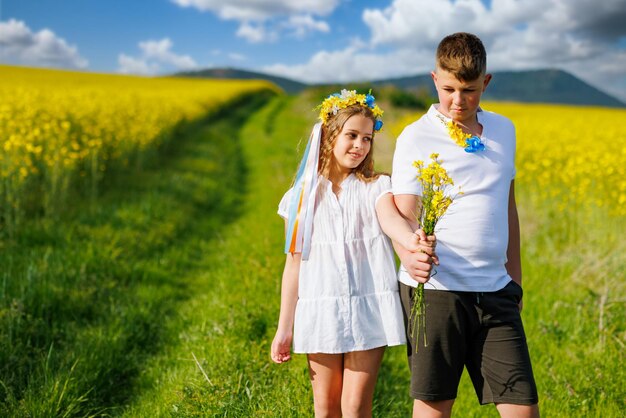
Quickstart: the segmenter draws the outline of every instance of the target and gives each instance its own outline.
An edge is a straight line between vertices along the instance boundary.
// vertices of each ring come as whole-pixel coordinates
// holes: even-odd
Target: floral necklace
[[[473,153],[484,150],[485,146],[478,135],[474,135],[470,133],[465,133],[458,124],[451,119],[447,122],[443,116],[438,114],[437,116],[442,123],[446,126],[450,138],[459,146],[469,153]]]

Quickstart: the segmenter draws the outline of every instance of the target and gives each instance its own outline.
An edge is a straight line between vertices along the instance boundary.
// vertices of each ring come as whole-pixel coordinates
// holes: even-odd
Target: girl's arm
[[[415,243],[417,224],[414,216],[413,219],[407,219],[402,216],[395,204],[392,193],[386,193],[378,198],[376,205],[376,211],[379,223],[382,229],[391,240],[398,243],[408,250],[417,251],[420,249],[415,247]]]
[[[409,195],[394,196],[389,193],[380,197],[376,204],[377,216],[382,229],[392,240],[394,248],[403,265],[411,277],[420,282],[428,281],[432,267],[432,263],[439,264],[434,250],[436,243],[434,236],[427,237],[418,227],[416,216],[419,201],[417,196]],[[400,205],[396,206],[399,201]]]
[[[301,261],[301,254],[287,254],[282,278],[281,291],[281,303],[279,319],[277,330],[271,346],[271,358],[276,363],[282,363],[291,360],[291,345],[293,337],[293,329],[296,305],[298,298],[298,291],[299,273]]]

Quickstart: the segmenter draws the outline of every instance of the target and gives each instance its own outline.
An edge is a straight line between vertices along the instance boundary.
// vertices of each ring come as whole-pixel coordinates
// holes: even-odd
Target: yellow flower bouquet
[[[435,153],[430,155],[431,163],[427,166],[420,160],[413,163],[418,172],[417,178],[422,187],[422,191],[421,204],[417,218],[420,226],[427,236],[433,235],[437,223],[444,214],[454,199],[448,194],[450,187],[454,184],[447,172],[441,165],[442,161],[438,159],[439,155]],[[419,345],[419,339],[420,331],[423,332],[424,347],[427,343],[425,328],[426,320],[425,316],[424,283],[419,283],[414,295],[410,316],[411,337],[416,337],[416,351]]]

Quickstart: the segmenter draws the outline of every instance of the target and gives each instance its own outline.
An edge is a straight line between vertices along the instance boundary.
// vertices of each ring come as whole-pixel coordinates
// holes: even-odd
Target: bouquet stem
[[[417,179],[422,187],[421,205],[417,219],[418,223],[428,237],[433,235],[438,220],[443,216],[453,199],[448,193],[449,187],[454,184],[447,172],[441,165],[442,161],[438,159],[439,155],[433,152],[430,156],[432,162],[426,166],[422,160],[415,161],[413,165],[418,169]],[[414,293],[408,326],[412,329],[410,336],[416,340],[416,353],[419,346],[420,334],[423,335],[424,346],[427,347],[426,330],[426,306],[424,298],[424,283],[419,283]]]
[[[425,311],[426,307],[424,297],[424,283],[419,283],[413,295],[409,324],[411,331],[411,337],[415,338],[416,344],[415,350],[418,351],[419,345],[420,334],[424,335],[423,336],[424,347],[428,346],[427,342],[425,324],[426,326],[426,318]]]

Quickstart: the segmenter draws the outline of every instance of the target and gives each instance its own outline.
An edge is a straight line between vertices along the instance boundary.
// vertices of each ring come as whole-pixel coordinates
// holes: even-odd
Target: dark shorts
[[[410,393],[412,398],[427,401],[455,400],[464,365],[468,370],[480,403],[500,403],[530,405],[539,402],[527,345],[518,305],[522,297],[522,288],[513,281],[497,292],[466,292],[425,290],[427,347],[424,346],[423,337],[419,338],[419,346],[416,353],[416,334],[412,338],[408,321],[412,299],[415,288],[400,283],[400,291],[407,334],[407,348],[411,379]]]

